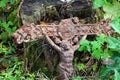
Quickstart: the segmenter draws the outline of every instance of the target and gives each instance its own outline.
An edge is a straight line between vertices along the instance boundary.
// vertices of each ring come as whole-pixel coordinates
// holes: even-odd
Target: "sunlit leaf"
[[[72,80],[81,80],[81,78],[82,77],[78,76],[77,77]]]
[[[80,46],[78,50],[79,51],[89,51],[90,53],[90,42],[88,40],[84,40],[80,42]]]
[[[95,58],[99,60],[101,58],[102,50],[100,49],[96,49],[98,50],[94,50],[91,55]]]
[[[85,68],[85,65],[81,63],[82,64],[77,65],[78,70],[81,70]]]
[[[120,4],[117,0],[113,0],[113,4],[112,4],[108,2],[107,1],[103,7],[104,13],[105,11],[104,17],[105,19],[109,18],[113,19],[112,20],[120,17]]]
[[[95,39],[101,44],[103,44],[105,40],[105,36],[106,35],[102,34],[100,36]]]
[[[94,6],[93,6],[95,9],[103,6],[105,2],[104,0],[94,0]]]
[[[112,37],[108,37],[107,40],[109,44],[108,47],[115,51],[120,51],[120,40],[117,39]]]
[[[120,34],[120,19],[114,19],[116,20],[112,20],[112,22],[110,24],[115,31],[116,32]]]
[[[115,68],[114,71],[115,72],[114,75],[114,80],[120,80],[120,74]]]

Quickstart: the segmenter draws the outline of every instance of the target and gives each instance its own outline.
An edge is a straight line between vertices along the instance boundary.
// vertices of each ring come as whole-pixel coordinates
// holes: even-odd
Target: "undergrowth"
[[[15,53],[14,44],[12,41],[11,35],[17,28],[19,24],[19,21],[17,17],[18,7],[20,0],[1,0],[0,3],[0,43],[0,56],[4,54],[3,58],[0,58],[0,62],[2,65],[2,67],[0,66],[0,80],[35,80],[33,79],[39,80],[37,79],[49,80],[49,79],[43,72],[41,76],[41,72],[31,73],[28,72],[24,73],[22,66],[23,62],[18,60],[18,58],[11,56],[9,57],[12,57],[8,60],[5,58],[9,56],[9,54],[13,54]],[[96,60],[101,62],[102,65],[98,66],[99,65],[95,64],[92,66],[92,70],[95,72],[99,66],[100,69],[98,69],[96,79],[107,80],[120,80],[120,38],[108,37],[103,34],[97,37],[96,38],[96,39],[92,41],[86,40],[80,42],[80,46],[78,50],[78,51],[86,53],[89,53],[90,57],[91,57]],[[110,18],[112,20],[110,24],[115,31],[116,33],[120,34],[120,4],[119,0],[91,0],[94,4],[93,8],[95,9],[100,8],[104,11],[104,19]],[[83,63],[79,63],[81,64],[74,63],[77,68],[78,71],[84,70],[88,67]],[[77,80],[82,80],[83,78],[83,76],[76,76],[72,79]],[[3,67],[5,68],[1,68]],[[44,78],[45,77],[47,78]]]
[[[99,77],[96,79],[109,80],[120,80],[120,38],[118,37],[119,38],[110,37],[102,35],[98,37],[97,36],[96,40],[91,41],[85,40],[80,42],[80,46],[78,50],[79,51],[81,51],[88,52],[93,58],[98,60],[101,61],[102,65],[100,66],[100,70],[98,71],[98,75],[95,77]],[[94,9],[96,9],[101,8],[104,12],[104,19],[110,18],[112,20],[110,24],[112,28],[113,28],[116,33],[120,34],[120,4],[119,0],[118,1],[116,0],[90,0],[93,1],[94,5]],[[78,65],[78,70],[79,68],[82,65]],[[78,80],[80,79],[76,79],[74,80]]]
[[[97,76],[95,77],[98,77],[102,79],[103,80],[107,80],[111,79],[116,80],[120,80],[120,62],[119,64],[120,60],[120,38],[116,38],[104,36],[105,35],[100,35],[100,36],[95,39],[97,40],[92,41],[84,40],[80,42],[80,46],[78,50],[78,51],[82,52],[81,51],[89,52],[89,53],[94,59],[101,60],[101,62],[102,64]],[[83,70],[84,68],[84,66],[82,65],[78,65],[77,64],[78,70],[82,69],[81,67],[83,66]],[[96,66],[97,68],[97,65]]]
[[[9,58],[10,61],[6,61],[4,62],[5,59],[2,59],[1,62],[4,62],[3,65],[7,65],[7,68],[1,72],[1,74],[0,74],[0,80],[34,80],[35,77],[35,75],[33,74],[32,73],[30,74],[30,73],[26,73],[26,74],[23,71],[22,67],[21,66],[22,66],[23,62],[21,61],[19,61],[17,57],[14,57],[12,56],[12,57],[10,56],[10,57],[6,57]],[[10,57],[11,57],[11,58]],[[5,63],[6,62],[6,63]]]
[[[13,55],[15,53],[14,44],[12,41],[12,36],[11,38],[12,33],[16,30],[19,24],[18,21],[19,21],[17,16],[18,8],[18,7],[20,0],[0,0],[0,80],[34,80],[35,76],[34,74],[30,73],[24,73],[23,71],[22,64],[23,66],[23,61],[18,60],[18,58]]]
[[[108,63],[112,62],[112,64],[109,64],[105,66],[102,66],[100,71],[99,73],[99,77],[103,79],[103,80],[106,79],[106,80],[111,79],[116,80],[120,80],[120,45],[119,47],[120,43],[120,38],[108,37],[107,36],[107,40],[109,51],[110,52],[111,52],[110,58],[112,59],[107,61],[110,62]],[[111,26],[114,30],[116,32],[119,34],[120,34],[120,4],[119,0],[94,0],[94,8],[98,8],[102,7],[105,14],[104,15],[104,19],[110,18],[112,20],[110,24]]]
[[[15,51],[13,45],[14,45],[12,41],[11,42],[12,37],[11,36],[13,32],[17,29],[18,23],[18,19],[17,15],[18,7],[20,0],[1,0],[0,3],[0,16],[1,14],[0,19],[0,46],[1,44],[0,49],[0,54],[6,55],[7,54],[11,54],[15,53]]]

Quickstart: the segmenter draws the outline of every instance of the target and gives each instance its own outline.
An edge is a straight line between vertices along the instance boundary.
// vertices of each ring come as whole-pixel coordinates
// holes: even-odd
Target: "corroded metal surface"
[[[61,21],[59,24],[52,23],[48,24],[44,24],[38,25],[32,24],[34,23],[24,25],[13,33],[14,40],[19,44],[25,42],[29,42],[33,40],[40,39],[42,39],[44,36],[46,39],[52,47],[58,51],[60,56],[60,61],[59,65],[60,75],[55,78],[58,80],[62,80],[66,79],[70,80],[72,77],[73,69],[72,62],[74,55],[75,50],[79,47],[79,41],[85,39],[87,35],[99,35],[103,33],[109,36],[113,34],[113,31],[109,25],[110,20],[101,21],[101,22],[94,24],[82,24],[80,23],[78,18],[76,17],[71,18],[62,20]]]
[[[15,40],[18,44],[25,42],[30,42],[28,41],[36,40],[36,39],[44,37],[45,34],[46,36],[46,34],[50,37],[57,38],[64,40],[68,40],[74,38],[75,36],[88,35],[98,35],[104,33],[106,35],[110,36],[113,32],[113,31],[109,25],[110,21],[110,20],[101,21],[101,22],[94,24],[82,24],[80,23],[78,18],[76,17],[73,18],[61,20],[62,21],[58,24],[53,23],[49,24],[45,24],[35,25],[34,23],[28,24],[23,25],[23,26],[14,32],[13,36]],[[56,41],[56,43],[58,42],[60,41]]]

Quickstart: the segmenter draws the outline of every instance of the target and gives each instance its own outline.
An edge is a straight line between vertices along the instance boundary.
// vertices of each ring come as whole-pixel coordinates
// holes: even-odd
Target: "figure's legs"
[[[74,55],[74,52],[70,50],[68,51],[66,51],[62,53],[60,53],[60,59],[59,68],[60,72],[59,70],[60,73],[59,76],[56,77],[56,80],[72,80],[73,67],[72,63]]]

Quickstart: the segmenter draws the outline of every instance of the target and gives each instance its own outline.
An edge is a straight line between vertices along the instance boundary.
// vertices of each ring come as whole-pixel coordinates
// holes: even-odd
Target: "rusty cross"
[[[29,42],[33,40],[39,39],[46,38],[46,39],[51,46],[56,50],[57,50],[60,56],[59,69],[60,74],[56,78],[56,80],[63,80],[65,79],[70,80],[72,79],[73,67],[72,62],[74,57],[74,53],[79,46],[79,42],[82,40],[87,39],[85,38],[89,35],[99,35],[103,33],[109,36],[113,34],[113,30],[112,29],[109,25],[110,20],[105,20],[98,23],[92,24],[81,24],[78,18],[76,17],[74,17],[72,18],[60,20],[62,21],[58,24],[53,23],[47,24],[36,25],[32,23],[30,24],[26,24],[24,25],[14,32],[12,36],[14,37],[15,43],[16,41],[19,45],[20,44],[24,42]]]

